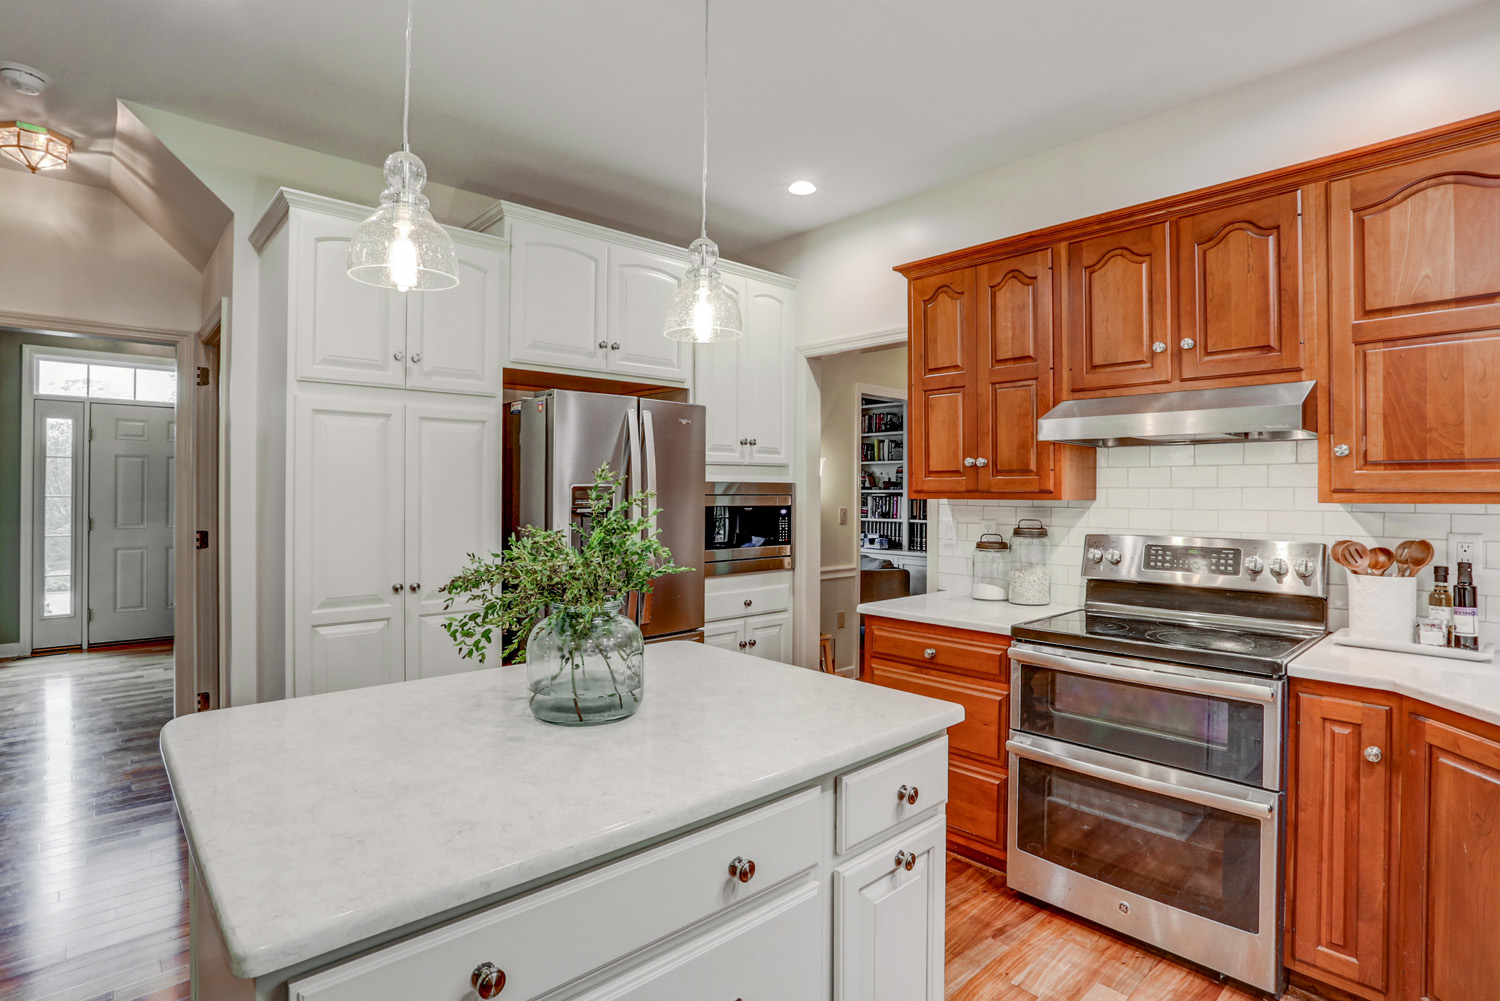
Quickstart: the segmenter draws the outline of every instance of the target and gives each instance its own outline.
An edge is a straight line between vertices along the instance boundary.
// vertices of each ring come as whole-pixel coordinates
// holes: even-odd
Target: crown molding
[[[372,213],[369,207],[329,197],[288,188],[280,188],[248,237],[252,247],[259,253],[287,219],[292,209],[301,209],[360,223]],[[509,251],[509,242],[502,236],[478,232],[465,228],[442,225],[456,244]]]

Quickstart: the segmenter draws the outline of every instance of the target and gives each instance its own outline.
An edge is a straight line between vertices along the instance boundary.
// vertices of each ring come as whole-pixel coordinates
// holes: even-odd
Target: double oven
[[[1279,863],[1284,822],[1285,664],[1324,634],[1327,613],[1321,547],[1242,540],[1089,536],[1083,568],[1090,598],[1083,609],[1017,626],[1012,632],[1007,875],[1011,887],[1266,990],[1281,988]]]

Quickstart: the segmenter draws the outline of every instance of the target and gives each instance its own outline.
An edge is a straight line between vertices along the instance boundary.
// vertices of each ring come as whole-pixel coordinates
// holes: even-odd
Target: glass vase
[[[644,640],[637,624],[620,614],[620,602],[612,602],[599,611],[575,606],[554,607],[532,630],[527,639],[526,654],[531,711],[541,721],[574,726],[596,725],[627,718],[639,708],[643,695]]]

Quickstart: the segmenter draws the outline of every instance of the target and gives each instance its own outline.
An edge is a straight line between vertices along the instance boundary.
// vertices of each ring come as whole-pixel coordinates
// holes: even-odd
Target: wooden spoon
[[[1404,568],[1404,576],[1415,576],[1430,563],[1434,557],[1435,551],[1431,543],[1425,540],[1411,541],[1407,554],[1406,566]]]
[[[1351,572],[1357,574],[1367,574],[1370,556],[1369,550],[1362,544],[1357,542],[1347,540],[1339,544],[1339,551],[1338,562]]]
[[[1395,562],[1395,555],[1392,550],[1386,547],[1376,547],[1368,551],[1368,572],[1373,575],[1382,576]]]

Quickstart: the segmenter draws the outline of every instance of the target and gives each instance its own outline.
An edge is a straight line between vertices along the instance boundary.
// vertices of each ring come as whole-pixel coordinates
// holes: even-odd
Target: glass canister
[[[987,532],[975,545],[972,562],[971,597],[978,600],[1005,601],[1008,597],[1010,569],[1010,548],[1001,534]]]
[[[1027,605],[1044,605],[1050,603],[1050,565],[1051,545],[1046,527],[1038,519],[1028,518],[1020,521],[1013,531],[1011,541],[1011,566],[1009,599],[1012,603]]]

